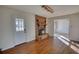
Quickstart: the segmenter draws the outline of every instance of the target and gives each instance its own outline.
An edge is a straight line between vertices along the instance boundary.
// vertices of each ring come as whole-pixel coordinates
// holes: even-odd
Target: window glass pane
[[[16,18],[16,31],[24,31],[24,19]]]

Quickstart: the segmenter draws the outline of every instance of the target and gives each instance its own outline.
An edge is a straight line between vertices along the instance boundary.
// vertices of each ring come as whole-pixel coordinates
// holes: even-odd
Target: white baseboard
[[[16,45],[12,45],[12,46],[5,48],[2,49],[2,51],[9,49],[14,47]]]

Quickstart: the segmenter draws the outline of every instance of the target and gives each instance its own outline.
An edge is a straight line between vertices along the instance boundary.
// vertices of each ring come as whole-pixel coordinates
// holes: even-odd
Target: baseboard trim
[[[2,51],[3,51],[13,48],[15,45],[5,48],[3,48]]]
[[[36,40],[32,40],[32,41],[20,43],[21,44],[14,45],[7,48],[2,49],[1,51],[3,51],[16,47],[25,43],[28,43]]]

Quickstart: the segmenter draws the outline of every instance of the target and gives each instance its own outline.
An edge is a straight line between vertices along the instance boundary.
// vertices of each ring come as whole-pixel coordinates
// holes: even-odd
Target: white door
[[[16,29],[16,39],[15,37],[16,40],[15,41],[16,45],[20,44],[25,42],[25,28],[24,19],[22,18],[17,18],[15,19]]]

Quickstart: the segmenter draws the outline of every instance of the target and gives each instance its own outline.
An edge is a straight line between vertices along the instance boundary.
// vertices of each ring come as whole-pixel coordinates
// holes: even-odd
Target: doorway
[[[15,37],[16,40],[15,41],[16,45],[20,44],[25,42],[25,31],[26,33],[25,26],[24,19],[22,18],[16,18],[15,21],[16,29],[15,27],[16,31],[15,35],[16,33],[16,39]]]

